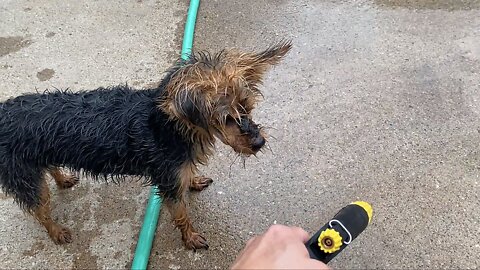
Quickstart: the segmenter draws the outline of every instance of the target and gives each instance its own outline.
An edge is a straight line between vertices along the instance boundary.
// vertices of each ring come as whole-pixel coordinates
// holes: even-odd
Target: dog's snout
[[[257,136],[253,138],[252,143],[252,147],[254,150],[258,150],[264,146],[266,142],[265,138],[264,138],[261,136]]]
[[[246,117],[242,117],[241,119],[240,117],[239,129],[240,127],[241,132],[250,134],[254,136],[258,136],[259,132],[260,132],[259,128],[260,127],[256,124],[250,119]]]
[[[244,117],[243,117],[241,118],[240,119],[240,123],[239,125],[241,132],[248,133],[252,132],[251,131],[251,124],[248,118]]]
[[[242,117],[239,122],[239,126],[240,130],[242,133],[250,138],[250,147],[255,153],[259,150],[264,146],[266,142],[265,138],[261,135],[261,130],[259,127],[259,125],[255,124],[252,120],[246,117]]]

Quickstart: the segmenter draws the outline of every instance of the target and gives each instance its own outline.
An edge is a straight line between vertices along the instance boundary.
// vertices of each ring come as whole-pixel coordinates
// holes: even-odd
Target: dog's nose
[[[254,150],[258,150],[264,146],[266,142],[266,141],[262,136],[259,136],[255,137],[252,141],[252,149]]]

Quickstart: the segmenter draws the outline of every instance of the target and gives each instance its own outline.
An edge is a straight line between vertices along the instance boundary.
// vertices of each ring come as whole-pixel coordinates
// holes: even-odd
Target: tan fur
[[[187,208],[185,202],[183,198],[176,201],[170,200],[166,200],[166,204],[171,216],[174,223],[176,227],[180,229],[182,235],[182,239],[185,245],[189,249],[208,248],[208,244],[207,244],[205,239],[194,229],[190,219],[188,215]]]
[[[198,170],[195,165],[191,162],[187,162],[183,164],[179,167],[178,173],[179,185],[178,192],[177,196],[180,197],[184,196],[190,185],[192,180],[196,177]]]
[[[236,152],[241,154],[246,155],[254,154],[253,150],[250,149],[249,145],[250,145],[248,137],[242,135],[240,130],[236,124],[227,124],[220,130],[221,136],[219,136],[225,144],[230,145]]]
[[[214,181],[210,178],[201,176],[197,176],[192,179],[189,186],[190,190],[201,191],[204,189]]]
[[[78,178],[72,175],[62,172],[61,169],[57,168],[52,168],[48,170],[49,174],[53,177],[56,183],[59,188],[64,189],[72,187],[76,184],[78,183]]]
[[[45,227],[50,237],[56,244],[60,244],[69,243],[72,241],[72,238],[70,230],[60,225],[54,221],[51,216],[50,195],[50,191],[47,183],[44,176],[42,183],[40,193],[40,201],[39,206],[34,209],[33,214],[36,219]]]
[[[208,247],[205,240],[194,228],[188,213],[185,200],[185,194],[187,189],[191,184],[191,183],[196,177],[197,170],[193,163],[187,162],[181,166],[178,172],[179,184],[177,199],[166,199],[166,206],[170,213],[175,226],[180,229],[184,243],[187,248],[192,249]]]

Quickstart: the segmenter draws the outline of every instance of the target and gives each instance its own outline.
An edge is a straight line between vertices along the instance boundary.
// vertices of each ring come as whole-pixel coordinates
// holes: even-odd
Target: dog
[[[291,41],[282,41],[259,53],[245,52],[235,49],[224,50],[215,54],[204,52],[193,53],[187,60],[180,60],[167,71],[158,87],[136,90],[126,85],[76,92],[60,90],[26,94],[10,99],[0,104],[0,185],[6,194],[12,196],[23,210],[33,215],[46,229],[51,239],[57,244],[72,243],[72,232],[52,219],[47,173],[54,179],[58,188],[67,189],[78,183],[78,177],[64,172],[63,168],[95,178],[103,178],[115,181],[123,180],[127,176],[133,176],[143,179],[145,183],[156,187],[163,198],[175,225],[181,232],[183,242],[187,249],[209,249],[206,239],[195,230],[188,215],[185,199],[187,189],[201,191],[212,183],[212,179],[198,175],[197,165],[206,164],[213,151],[216,137],[241,156],[255,155],[265,145],[266,135],[263,129],[252,120],[251,112],[263,96],[259,88],[266,73],[271,66],[278,64],[291,48]]]

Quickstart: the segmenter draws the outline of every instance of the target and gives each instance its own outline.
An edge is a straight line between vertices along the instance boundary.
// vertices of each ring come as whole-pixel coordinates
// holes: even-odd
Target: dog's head
[[[172,119],[180,122],[186,131],[198,134],[205,134],[212,138],[216,136],[224,143],[231,146],[236,152],[245,155],[255,154],[263,147],[266,141],[265,134],[261,127],[252,120],[252,112],[262,95],[259,89],[266,71],[272,66],[278,64],[291,48],[291,42],[281,42],[260,53],[248,53],[235,50],[226,50],[214,55],[206,53],[198,53],[191,56],[189,60],[182,63],[169,77],[165,83],[165,95],[161,102],[161,108]]]

